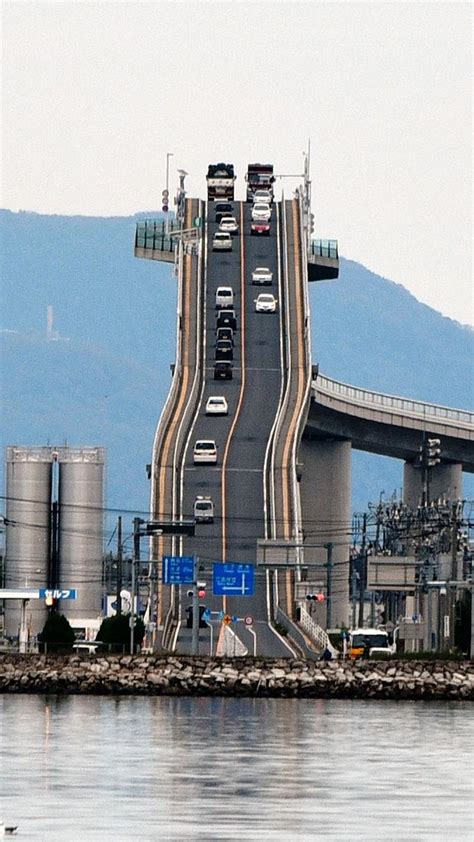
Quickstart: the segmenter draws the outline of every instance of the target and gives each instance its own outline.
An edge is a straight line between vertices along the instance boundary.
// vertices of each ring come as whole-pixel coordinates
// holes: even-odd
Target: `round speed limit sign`
[[[251,616],[246,616],[245,619],[245,623],[248,627],[249,626],[253,625],[253,617]]]

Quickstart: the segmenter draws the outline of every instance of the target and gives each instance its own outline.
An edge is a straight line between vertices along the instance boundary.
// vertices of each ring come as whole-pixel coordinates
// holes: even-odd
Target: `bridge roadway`
[[[230,615],[254,617],[258,652],[279,655],[292,655],[292,650],[268,624],[268,573],[256,570],[256,588],[254,597],[212,597],[212,562],[256,563],[256,539],[268,536],[269,513],[265,479],[268,444],[279,407],[282,376],[280,225],[280,207],[277,202],[273,207],[270,237],[250,236],[250,204],[233,203],[239,223],[239,234],[233,238],[233,252],[212,252],[212,236],[218,227],[214,219],[213,205],[209,203],[209,217],[207,225],[203,341],[204,376],[198,409],[189,435],[181,475],[183,516],[192,516],[194,500],[198,494],[211,495],[215,505],[214,524],[197,524],[195,537],[183,541],[184,552],[196,554],[204,570],[199,576],[209,584],[204,604],[213,611],[223,610]],[[233,378],[230,382],[213,380],[215,352],[216,291],[219,284],[233,287],[237,326],[235,337]],[[251,272],[258,266],[267,266],[273,273],[273,285],[263,291],[272,291],[278,300],[277,313],[256,313],[254,300],[262,289],[251,284]],[[200,438],[215,438],[218,450],[218,465],[193,464],[193,443]],[[205,407],[208,396],[222,393],[228,401],[229,413],[227,417],[205,416]],[[241,622],[232,628],[249,650],[253,652],[253,639]],[[189,635],[181,632],[177,649],[187,648]],[[183,620],[187,601],[183,589],[181,603]]]
[[[206,606],[213,611],[254,617],[258,654],[295,655],[293,647],[269,624],[271,605],[279,601],[291,617],[294,581],[289,574],[279,575],[256,569],[256,591],[253,597],[212,597],[212,562],[256,563],[256,543],[259,538],[290,538],[298,533],[299,499],[295,470],[296,454],[308,403],[311,368],[309,355],[307,286],[301,257],[302,237],[299,203],[295,200],[274,204],[269,238],[250,235],[251,205],[234,202],[240,229],[231,252],[213,252],[212,239],[217,227],[211,202],[200,257],[180,253],[177,357],[172,387],[155,435],[152,472],[152,516],[159,519],[191,517],[197,495],[211,495],[215,506],[214,524],[197,524],[194,538],[153,538],[153,557],[159,559],[165,554],[198,555],[201,568],[200,578],[207,582]],[[237,320],[232,381],[214,381],[216,307],[215,296],[218,285],[232,285]],[[190,651],[190,630],[186,629],[187,589],[159,586],[158,625],[167,619],[179,635],[178,651]],[[215,438],[218,450],[218,465],[193,465],[193,449],[196,439]],[[209,395],[225,394],[229,407],[229,417],[205,416],[205,406]],[[278,301],[276,314],[255,312],[255,299],[261,290],[273,292]],[[267,266],[273,273],[273,286],[253,286],[250,275],[257,266]],[[203,213],[204,206],[193,200],[186,201],[185,227],[189,227],[194,216]],[[253,651],[254,639],[241,622],[232,627],[249,651]],[[201,650],[208,651],[208,632],[201,630]],[[166,635],[167,643],[176,644],[176,635]]]

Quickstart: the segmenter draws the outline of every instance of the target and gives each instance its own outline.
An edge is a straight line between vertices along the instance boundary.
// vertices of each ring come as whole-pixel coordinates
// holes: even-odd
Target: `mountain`
[[[154,431],[171,383],[170,364],[174,361],[176,334],[176,282],[170,266],[133,258],[134,226],[139,218],[160,216],[153,212],[114,218],[47,216],[33,213],[0,211],[2,246],[2,279],[0,328],[3,405],[2,430],[4,444],[42,445],[46,444],[97,445],[108,448],[107,508],[132,513],[148,511],[149,486],[144,467],[150,461]],[[466,409],[473,406],[472,365],[474,357],[474,332],[417,301],[405,288],[373,273],[358,263],[342,259],[339,280],[310,285],[314,361],[327,376],[364,387]],[[361,510],[384,489],[387,497],[401,485],[402,463],[382,457],[355,453],[353,468],[353,508]],[[56,339],[47,338],[47,305],[53,305]],[[466,475],[464,496],[474,496],[474,483]]]

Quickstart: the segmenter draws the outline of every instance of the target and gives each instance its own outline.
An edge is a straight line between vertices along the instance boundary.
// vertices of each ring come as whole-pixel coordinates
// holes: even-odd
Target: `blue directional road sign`
[[[77,589],[46,589],[42,588],[44,589],[39,589],[39,598],[51,598],[57,600],[61,599],[76,600],[77,598]]]
[[[241,596],[252,596],[254,593],[254,566],[251,564],[229,563],[217,563],[213,565],[213,594],[218,595]]]
[[[162,566],[162,580],[164,584],[192,584],[194,581],[194,558],[186,556],[181,557],[171,556],[164,556]]]

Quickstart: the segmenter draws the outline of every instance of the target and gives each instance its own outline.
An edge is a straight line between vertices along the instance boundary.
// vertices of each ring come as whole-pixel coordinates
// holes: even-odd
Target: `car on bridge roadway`
[[[222,327],[229,327],[235,332],[237,325],[236,317],[234,309],[222,309],[217,312],[216,330]]]
[[[224,416],[228,415],[228,404],[226,398],[223,396],[210,396],[207,401],[205,411],[205,415],[224,415]]]
[[[218,224],[224,216],[232,216],[234,208],[233,204],[224,202],[219,202],[215,204],[215,220]]]
[[[262,221],[251,221],[251,234],[263,235],[270,236],[270,222],[261,220]]]
[[[228,232],[218,231],[213,235],[212,246],[213,251],[221,250],[222,251],[228,251],[232,250],[232,237]]]
[[[238,234],[239,228],[237,221],[234,216],[223,216],[219,224],[219,231],[223,231],[231,234]]]
[[[233,366],[231,361],[225,360],[227,361],[221,360],[215,362],[214,369],[214,380],[232,380],[233,376]]]
[[[233,308],[234,304],[234,295],[232,287],[228,286],[219,286],[216,291],[215,304],[215,308],[225,308],[223,309]]]
[[[270,205],[273,200],[273,196],[271,191],[263,189],[255,191],[252,198],[253,203],[265,203]]]
[[[193,461],[195,464],[200,463],[210,463],[214,464],[217,463],[217,448],[215,440],[197,440],[194,446],[193,457]]]
[[[215,345],[215,360],[226,360],[233,361],[233,343],[229,340],[218,340]]]
[[[265,285],[272,284],[273,276],[273,272],[269,268],[265,267],[256,267],[252,274],[252,284]]]
[[[223,340],[228,340],[232,342],[232,345],[234,345],[234,333],[231,327],[219,327],[216,331],[216,341]]]
[[[213,523],[214,519],[214,505],[211,497],[197,495],[194,505],[194,520],[198,523],[202,522]]]
[[[269,221],[271,218],[271,208],[269,204],[261,202],[257,202],[252,206],[251,217],[252,221]]]
[[[266,293],[262,293],[258,295],[257,299],[254,300],[256,312],[269,312],[273,313],[276,312],[277,304],[277,299],[271,294]]]

